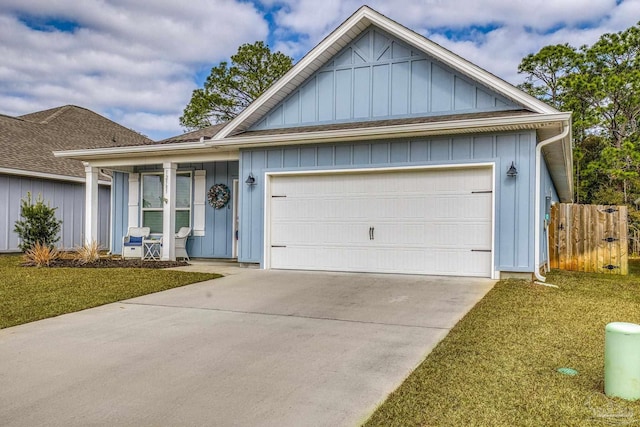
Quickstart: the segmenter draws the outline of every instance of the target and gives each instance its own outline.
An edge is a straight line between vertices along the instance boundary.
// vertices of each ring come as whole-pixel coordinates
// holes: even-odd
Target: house
[[[56,156],[87,161],[88,214],[95,221],[96,171],[103,168],[113,171],[112,246],[118,253],[120,239],[129,226],[146,225],[165,236],[162,258],[174,259],[172,236],[178,227],[189,225],[193,231],[187,245],[190,256],[209,258],[237,258],[240,263],[259,263],[262,268],[479,276],[497,278],[515,275],[543,278],[539,271],[546,259],[545,215],[552,202],[572,200],[571,114],[558,111],[464,59],[364,5],[305,56],[293,68],[231,122],[149,145],[140,144],[124,147],[56,152]],[[221,201],[227,195],[220,183],[230,189],[229,201],[218,209],[209,205],[207,195]],[[97,234],[94,221],[88,239]]]
[[[85,168],[81,161],[54,157],[52,150],[66,150],[80,148],[114,147],[120,144],[149,144],[151,140],[117,124],[89,110],[76,106],[68,105],[16,117],[0,115],[0,207],[0,252],[18,252],[19,237],[14,231],[15,222],[20,218],[21,200],[30,192],[34,200],[40,193],[49,206],[57,207],[56,215],[62,222],[59,245],[67,249],[82,245],[84,241]],[[109,247],[111,178],[110,174],[99,172],[97,180],[97,208],[94,212],[97,222],[94,238],[104,247]]]

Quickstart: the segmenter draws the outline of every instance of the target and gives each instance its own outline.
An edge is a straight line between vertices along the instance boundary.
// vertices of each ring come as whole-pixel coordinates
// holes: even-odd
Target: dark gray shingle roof
[[[295,127],[247,131],[233,135],[237,137],[248,137],[268,135],[281,135],[285,134],[329,131],[351,129],[363,129],[375,127],[392,126],[425,123],[434,123],[446,121],[463,120],[487,118],[505,117],[536,114],[528,110],[507,110],[503,111],[499,111],[472,113],[455,114],[434,116],[424,116],[408,118],[377,120],[337,123],[321,125],[301,126]]]
[[[53,151],[129,146],[153,144],[152,140],[87,109],[71,105],[68,105],[16,117],[0,115],[0,167],[5,168],[75,177],[84,177],[84,167],[80,161],[53,157]]]
[[[175,136],[167,138],[156,143],[157,144],[179,143],[186,142],[192,142],[199,141],[202,137],[206,140],[211,138],[219,132],[225,127],[227,123],[223,123],[214,125],[201,129]]]

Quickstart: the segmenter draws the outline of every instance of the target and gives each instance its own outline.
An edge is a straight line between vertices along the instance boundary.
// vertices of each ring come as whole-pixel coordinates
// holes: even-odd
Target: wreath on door
[[[226,206],[230,199],[230,192],[228,187],[224,184],[215,184],[209,189],[208,194],[208,201],[210,206],[216,209],[221,209]]]

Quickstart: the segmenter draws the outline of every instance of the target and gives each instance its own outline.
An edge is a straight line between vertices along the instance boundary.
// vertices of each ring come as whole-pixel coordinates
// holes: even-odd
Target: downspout
[[[535,277],[540,284],[544,284],[546,277],[542,276],[539,271],[540,259],[540,219],[541,195],[540,197],[541,177],[541,166],[542,156],[541,152],[543,147],[550,144],[566,138],[570,131],[570,126],[563,123],[563,130],[561,133],[546,140],[539,142],[536,147],[536,151],[535,162],[536,166],[535,177],[535,182],[534,231],[534,273]],[[555,287],[555,285],[546,285]]]

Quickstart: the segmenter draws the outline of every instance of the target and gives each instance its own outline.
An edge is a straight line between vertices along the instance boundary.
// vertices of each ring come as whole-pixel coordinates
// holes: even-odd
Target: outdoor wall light
[[[245,182],[247,185],[251,186],[256,185],[256,180],[254,176],[250,173],[247,178]]]
[[[511,164],[511,165],[507,171],[506,174],[508,177],[514,178],[517,176],[518,172],[516,167],[515,166],[513,160]]]

